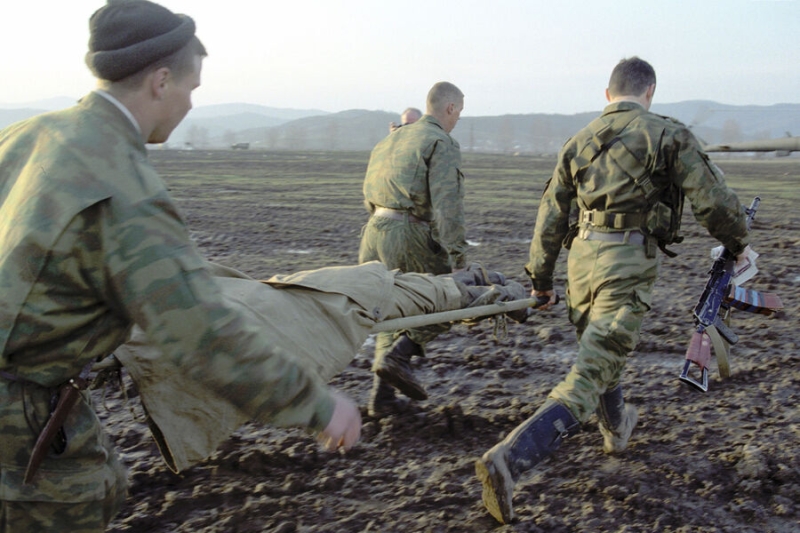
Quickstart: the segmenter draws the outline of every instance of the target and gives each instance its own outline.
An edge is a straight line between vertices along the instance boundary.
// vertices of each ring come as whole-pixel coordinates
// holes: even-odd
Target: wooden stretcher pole
[[[451,322],[499,314],[537,306],[541,303],[535,298],[516,300],[508,302],[500,302],[493,304],[421,315],[397,318],[388,320],[375,324],[372,329],[373,333],[407,329],[447,322]]]

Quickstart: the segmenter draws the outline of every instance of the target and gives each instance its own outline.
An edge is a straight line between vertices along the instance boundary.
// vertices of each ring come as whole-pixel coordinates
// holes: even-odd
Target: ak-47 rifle
[[[777,295],[740,288],[732,282],[734,275],[733,268],[737,258],[725,247],[713,264],[704,290],[694,310],[694,320],[696,328],[686,353],[686,361],[679,379],[703,392],[708,391],[708,366],[710,361],[712,344],[717,355],[720,372],[723,377],[729,377],[729,370],[726,345],[735,345],[738,341],[738,335],[729,328],[729,320],[731,307],[755,313],[769,315],[784,306]],[[760,197],[755,197],[750,206],[746,210],[748,231],[760,203]],[[700,368],[701,381],[694,379],[688,373],[693,362]]]

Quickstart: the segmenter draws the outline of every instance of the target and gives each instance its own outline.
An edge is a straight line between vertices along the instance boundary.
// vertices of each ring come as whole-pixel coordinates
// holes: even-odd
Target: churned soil
[[[577,346],[563,303],[520,324],[509,322],[505,330],[489,319],[471,326],[460,324],[428,345],[427,357],[412,361],[430,396],[425,402],[411,402],[397,415],[373,420],[365,410],[372,377],[370,339],[332,384],[362,405],[362,441],[347,453],[325,453],[307,432],[245,424],[206,461],[174,475],[162,460],[143,420],[135,389],[108,390],[103,402],[98,393],[98,409],[130,470],[130,496],[109,532],[489,532],[797,532],[800,513],[800,368],[798,315],[800,258],[800,160],[784,159],[719,161],[744,204],[758,193],[763,201],[753,227],[753,246],[760,254],[758,275],[748,287],[780,294],[786,309],[769,317],[734,311],[732,326],[741,339],[731,350],[731,378],[721,378],[713,361],[709,391],[703,395],[678,380],[693,325],[691,313],[706,281],[713,241],[692,218],[688,205],[684,220],[685,243],[675,246],[678,258],[665,259],[639,345],[631,355],[623,379],[627,400],[639,407],[639,423],[624,454],[606,456],[594,417],[550,458],[519,480],[514,500],[518,521],[503,527],[483,509],[474,460],[534,412],[569,369]],[[163,151],[152,156],[183,211],[194,239],[207,257],[259,277],[325,266],[356,264],[360,229],[366,218],[359,191],[368,154]],[[525,284],[524,268],[538,200],[555,159],[466,154],[468,238],[473,245],[470,258]],[[556,283],[563,294],[564,266],[562,257]]]

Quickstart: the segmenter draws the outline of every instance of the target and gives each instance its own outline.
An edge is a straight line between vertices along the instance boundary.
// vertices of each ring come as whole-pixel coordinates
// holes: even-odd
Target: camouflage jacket
[[[0,131],[0,294],[0,369],[45,386],[55,386],[78,374],[87,362],[110,353],[124,341],[133,324],[139,325],[153,344],[193,378],[215,390],[255,420],[280,425],[299,425],[323,430],[332,416],[333,402],[326,386],[278,348],[256,322],[228,307],[204,261],[190,239],[187,228],[165,186],[148,161],[146,148],[134,125],[120,110],[100,95],[92,92],[73,108],[36,117]]]
[[[649,112],[637,103],[623,101],[608,105],[600,116],[570,139],[561,149],[555,170],[545,189],[539,207],[526,270],[532,279],[534,288],[540,290],[552,289],[555,263],[570,226],[570,212],[576,207],[582,210],[613,213],[645,214],[648,209],[648,202],[642,189],[630,174],[632,167],[638,167],[642,173],[647,170],[660,191],[673,184],[690,202],[694,216],[710,233],[730,250],[738,255],[749,242],[744,208],[733,191],[726,185],[719,171],[702,150],[694,135],[682,123]],[[623,143],[628,163],[609,158],[607,146],[613,142]],[[622,166],[628,166],[628,172],[622,170]]]
[[[431,222],[433,237],[449,255],[452,269],[465,268],[467,248],[463,201],[464,197],[464,177],[460,169],[461,157],[459,144],[443,129],[436,119],[426,114],[418,121],[397,130],[378,143],[372,151],[363,187],[366,208],[371,212],[378,207],[407,211],[418,218]]]

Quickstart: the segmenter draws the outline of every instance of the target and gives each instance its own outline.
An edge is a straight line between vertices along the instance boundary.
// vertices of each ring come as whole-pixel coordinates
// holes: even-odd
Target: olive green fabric
[[[363,187],[365,205],[370,212],[382,207],[408,213],[429,224],[372,216],[363,229],[359,253],[359,262],[379,260],[389,268],[403,271],[442,274],[465,267],[467,247],[463,205],[464,187],[459,145],[431,115],[424,115],[420,120],[397,130],[378,143],[372,151]],[[376,337],[375,360],[379,361],[400,333],[404,333],[424,350],[424,345],[441,333],[448,331],[450,325],[441,324],[400,332],[381,332]]]
[[[595,410],[600,395],[618,383],[629,353],[636,347],[643,318],[651,308],[651,291],[657,275],[658,258],[647,258],[644,246],[576,239],[569,253],[568,266],[569,278],[566,295],[566,302],[571,323],[575,324],[579,345],[576,361],[565,379],[551,391],[550,396],[568,407],[580,421],[585,422]]]
[[[677,121],[648,112],[641,106],[632,102],[619,102],[608,106],[596,121],[605,125],[608,142],[622,143],[631,156],[641,163],[642,168],[652,169],[652,180],[662,191],[670,184],[675,184],[690,202],[694,216],[711,234],[734,253],[740,253],[749,242],[745,222],[746,214],[736,195],[726,184],[720,172],[708,158],[691,132]],[[579,209],[618,213],[645,213],[649,210],[646,196],[634,181],[635,170],[623,171],[616,158],[609,156],[609,150],[599,150],[595,132],[603,128],[591,124],[569,140],[560,151],[556,168],[543,195],[537,216],[536,226],[526,269],[533,281],[534,287],[541,290],[551,289],[554,265],[569,228],[569,217],[573,200]],[[597,159],[592,163],[588,156],[599,153]],[[609,228],[596,228],[608,232]]]
[[[363,186],[364,199],[367,209],[372,213],[376,207],[383,207],[407,212],[421,220],[430,222],[430,230],[421,225],[417,230],[426,234],[431,247],[428,255],[444,253],[452,269],[465,268],[467,248],[463,201],[464,197],[464,177],[460,169],[461,157],[459,144],[444,130],[436,119],[429,115],[424,115],[420,120],[397,130],[378,143],[372,150]],[[378,259],[372,253],[367,260]],[[403,268],[399,266],[386,265],[392,268]]]
[[[426,226],[405,221],[373,216],[368,222],[363,231],[358,262],[379,261],[391,269],[398,269],[404,272],[416,272],[437,274],[445,274],[451,271],[447,255],[431,237]],[[450,330],[449,324],[436,324],[399,332],[382,332],[377,334],[375,352],[377,360],[387,351],[400,333],[404,333],[424,350],[424,345],[440,334]]]
[[[561,150],[556,168],[542,196],[526,269],[536,290],[553,289],[553,273],[558,255],[570,231],[570,221],[576,210],[629,214],[625,217],[605,216],[597,219],[629,220],[644,224],[648,210],[663,195],[671,194],[670,187],[677,187],[689,201],[696,219],[716,238],[732,251],[739,252],[748,244],[745,210],[689,130],[677,121],[650,113],[637,103],[619,102],[607,106],[602,115],[568,141]],[[585,241],[579,233],[572,242],[568,260],[567,301],[570,321],[576,326],[579,344],[576,362],[565,379],[552,390],[550,397],[568,406],[580,421],[586,421],[597,407],[600,395],[618,383],[628,355],[636,347],[644,314],[651,308],[651,291],[657,275],[660,257],[648,252],[648,246],[619,242]],[[602,232],[637,229],[647,233],[647,227],[623,227],[595,226],[584,220],[579,228]],[[653,187],[640,185],[645,178]]]
[[[133,324],[139,325],[153,343],[186,374],[227,399],[254,420],[281,426],[304,426],[321,431],[332,417],[333,401],[326,383],[280,352],[258,322],[228,305],[190,238],[187,229],[164,184],[148,161],[146,148],[136,126],[109,100],[93,92],[72,108],[35,117],[0,131],[0,294],[0,369],[29,382],[25,389],[38,397],[32,406],[41,422],[46,394],[33,389],[55,387],[78,374],[87,363],[108,354],[125,341]],[[102,444],[100,425],[88,404],[76,409],[67,423],[67,450],[59,457],[47,456],[33,486],[21,487],[19,475],[30,455],[36,432],[21,416],[23,397],[13,382],[0,377],[0,419],[5,426],[0,436],[0,476],[4,501],[69,501],[95,499],[99,506],[116,474],[108,464],[109,448]]]
[[[457,309],[463,304],[461,293],[452,279],[387,270],[380,262],[370,262],[360,266],[327,268],[271,278],[265,282],[255,281],[230,269],[225,272],[214,266],[215,273],[225,276],[217,279],[224,300],[232,307],[252,315],[276,345],[308,371],[313,372],[326,382],[348,366],[376,323],[386,319]],[[116,356],[126,368],[135,382],[150,419],[150,425],[165,461],[176,473],[207,457],[238,427],[248,419],[246,415],[214,391],[185,376],[180,368],[162,355],[157,347],[150,344],[139,329],[135,329],[130,341],[115,351]]]

